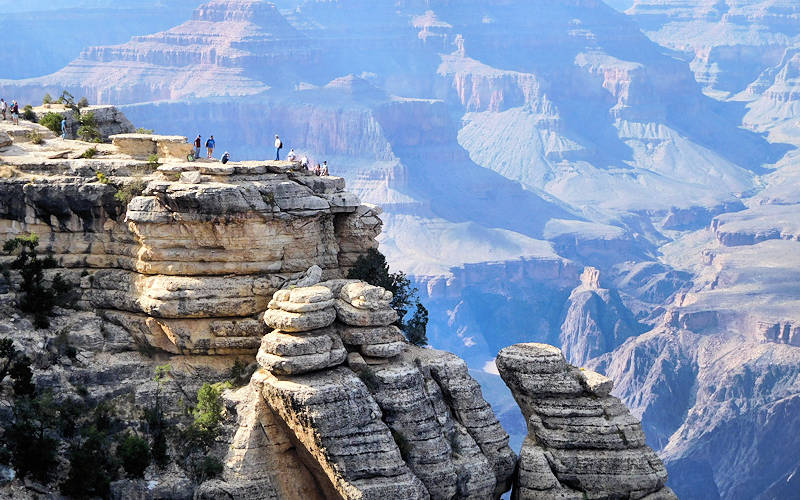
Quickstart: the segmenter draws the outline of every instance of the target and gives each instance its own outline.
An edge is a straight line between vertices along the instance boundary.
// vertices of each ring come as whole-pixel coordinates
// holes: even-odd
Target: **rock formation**
[[[600,374],[568,365],[559,349],[545,344],[519,344],[500,350],[496,362],[499,372],[512,391],[527,421],[528,435],[522,447],[514,491],[514,499],[569,498],[624,498],[673,499],[678,498],[664,485],[667,477],[666,470],[655,452],[645,444],[645,436],[639,423],[618,399],[610,395],[614,382]]]
[[[477,382],[469,376],[465,363],[451,354],[410,346],[393,323],[397,314],[388,306],[392,296],[386,290],[353,280],[331,280],[311,286],[276,291],[263,320],[275,330],[264,336],[257,358],[261,369],[253,376],[247,398],[238,402],[237,411],[241,423],[234,442],[243,443],[228,452],[225,490],[240,492],[272,472],[256,465],[275,462],[280,442],[289,441],[297,448],[291,459],[305,465],[309,484],[314,484],[327,498],[493,498],[508,490],[517,458],[508,446],[508,437],[482,396]],[[267,439],[252,419],[282,429],[268,432]]]

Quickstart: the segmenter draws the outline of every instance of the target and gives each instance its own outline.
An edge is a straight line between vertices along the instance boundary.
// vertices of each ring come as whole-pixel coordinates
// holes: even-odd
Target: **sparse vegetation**
[[[117,448],[117,456],[128,477],[133,478],[142,478],[146,469],[150,464],[151,458],[150,446],[146,440],[132,433],[128,433],[121,441]]]
[[[89,104],[88,99],[84,96],[85,97],[81,97],[77,104],[78,108],[85,108],[89,106]]]
[[[61,134],[61,121],[63,120],[64,116],[58,113],[48,112],[40,119],[40,124],[46,127],[50,130],[57,134]]]
[[[122,206],[127,206],[134,197],[141,195],[141,194],[147,186],[147,181],[140,177],[137,177],[120,187],[115,194],[114,197]]]
[[[42,100],[42,104],[45,105],[54,103],[53,102],[53,100],[50,94],[48,93],[46,93],[43,98]]]
[[[95,173],[98,180],[101,184],[109,184],[110,182],[110,178],[104,173],[99,171]]]
[[[97,155],[98,152],[96,148],[92,147],[91,147],[87,149],[80,155],[80,158],[90,159]]]
[[[81,114],[79,118],[80,126],[77,132],[78,136],[83,140],[89,142],[93,141],[95,142],[99,142],[101,137],[94,116],[93,111],[85,114]]]
[[[37,328],[45,328],[49,326],[49,316],[56,305],[66,305],[70,299],[71,286],[63,280],[61,274],[56,274],[48,287],[44,279],[44,269],[55,267],[55,260],[49,256],[43,259],[37,257],[36,252],[39,242],[38,235],[32,234],[28,236],[19,236],[6,241],[3,246],[3,252],[8,255],[12,255],[16,253],[16,257],[8,266],[3,268],[3,273],[7,280],[10,276],[10,269],[18,270],[23,278],[20,288],[21,293],[18,302],[19,310],[33,315],[34,323]]]
[[[147,159],[147,167],[152,170],[157,170],[160,165],[159,158],[157,154],[150,154]]]
[[[36,116],[34,111],[32,105],[29,104],[24,106],[23,111],[21,117],[25,120],[33,122],[36,122]]]
[[[146,134],[151,135],[155,132],[154,131],[153,129],[147,129],[142,127],[138,127],[140,128],[137,128],[136,133],[141,134]]]
[[[40,145],[44,143],[45,142],[43,137],[39,132],[38,130],[32,130],[28,133],[28,137],[30,141],[30,142],[36,145]]]
[[[264,202],[271,207],[275,207],[276,205],[276,201],[275,196],[273,192],[269,191],[270,192],[262,193],[261,195]]]
[[[359,279],[375,286],[379,286],[393,292],[392,307],[398,314],[398,319],[395,324],[403,331],[410,342],[418,346],[424,346],[428,343],[426,332],[428,317],[428,313],[418,298],[418,290],[411,286],[411,282],[403,272],[390,273],[388,264],[384,255],[376,249],[369,249],[366,255],[359,257],[346,278],[353,279]],[[405,319],[413,304],[415,311],[407,323]]]

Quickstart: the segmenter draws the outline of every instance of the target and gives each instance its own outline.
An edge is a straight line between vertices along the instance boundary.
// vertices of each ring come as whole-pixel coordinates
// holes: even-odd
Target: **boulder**
[[[335,308],[339,320],[348,325],[355,326],[387,326],[393,323],[397,320],[397,313],[389,307],[381,309],[365,309],[357,308],[341,299],[335,300]]]
[[[0,150],[2,150],[6,148],[11,146],[13,144],[13,140],[11,138],[6,132],[0,131]]]

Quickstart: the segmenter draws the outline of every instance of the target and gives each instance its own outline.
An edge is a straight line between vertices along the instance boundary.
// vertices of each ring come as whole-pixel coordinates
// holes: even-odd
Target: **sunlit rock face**
[[[796,341],[796,233],[791,216],[798,207],[797,102],[797,5],[793,2],[614,2],[628,16],[597,1],[546,2],[542,1],[394,2],[285,0],[277,10],[262,2],[210,3],[185,24],[117,46],[89,50],[64,71],[29,82],[1,81],[2,94],[26,95],[33,101],[64,88],[122,104],[134,123],[176,135],[213,134],[236,159],[270,157],[274,133],[316,163],[328,160],[332,173],[345,177],[354,195],[384,207],[381,247],[394,267],[412,273],[431,312],[429,335],[435,346],[451,350],[467,360],[516,442],[525,436],[521,418],[513,419],[515,405],[494,373],[496,352],[513,342],[548,342],[616,379],[616,394],[641,417],[649,444],[665,456],[671,484],[681,496],[749,497],[781,491],[799,459],[796,452],[784,447],[780,463],[766,460],[771,435],[791,443],[780,408],[798,394],[789,366]],[[713,380],[774,379],[780,382],[758,386],[762,397],[751,407],[733,390],[722,390]],[[358,249],[348,250],[365,230],[334,217],[334,233],[347,230],[349,245],[340,240],[339,266],[346,269]],[[579,276],[588,266],[600,270],[599,289],[584,289]],[[750,446],[734,445],[730,428],[755,436]],[[253,298],[231,302],[253,310]],[[167,311],[156,296],[148,304]]]

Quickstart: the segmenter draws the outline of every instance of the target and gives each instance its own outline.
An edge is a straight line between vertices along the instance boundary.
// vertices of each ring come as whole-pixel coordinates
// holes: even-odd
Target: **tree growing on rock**
[[[60,274],[56,274],[49,286],[44,279],[44,269],[55,267],[56,263],[52,257],[39,258],[36,253],[39,242],[38,236],[34,234],[26,236],[19,236],[6,241],[3,246],[3,253],[10,255],[16,254],[16,258],[7,266],[2,267],[3,276],[10,278],[10,269],[18,270],[22,278],[21,293],[18,299],[18,306],[23,312],[32,314],[36,328],[47,328],[49,324],[49,316],[56,305],[65,305],[70,298],[71,286],[63,280]]]
[[[362,280],[372,285],[381,287],[393,293],[391,305],[398,315],[398,319],[395,325],[402,330],[409,341],[418,346],[425,346],[428,342],[426,334],[426,330],[428,319],[428,311],[421,303],[418,297],[418,289],[412,286],[407,276],[401,271],[391,273],[388,264],[384,255],[376,249],[370,248],[366,254],[359,257],[348,274],[346,278]],[[407,323],[405,318],[411,310],[412,304],[415,309],[411,318]]]

